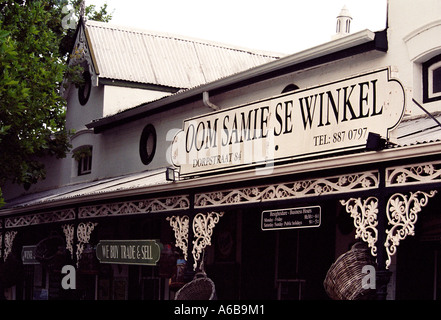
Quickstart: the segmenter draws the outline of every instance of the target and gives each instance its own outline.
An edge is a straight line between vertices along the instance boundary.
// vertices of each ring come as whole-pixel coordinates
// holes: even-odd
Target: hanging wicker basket
[[[57,235],[50,235],[50,236],[40,241],[37,245],[35,251],[35,255],[36,259],[50,271],[55,273],[59,273],[64,265],[69,264],[70,260],[68,256],[64,241],[62,237]]]
[[[353,245],[351,249],[337,258],[328,271],[324,281],[324,287],[326,292],[331,299],[338,300],[364,300],[373,299],[376,293],[375,289],[363,287],[363,278],[367,275],[361,271],[365,265],[377,266],[375,260],[370,253],[370,251],[366,244],[362,242],[358,242]]]
[[[59,247],[63,247],[64,245],[64,241],[62,237],[56,235],[52,235],[42,240],[37,244],[35,252],[36,259],[42,263],[46,263],[51,260],[56,256],[59,249]]]
[[[208,278],[205,272],[200,272],[195,275],[193,280],[186,284],[176,293],[175,300],[215,300],[217,299],[216,295],[215,286],[212,280]]]

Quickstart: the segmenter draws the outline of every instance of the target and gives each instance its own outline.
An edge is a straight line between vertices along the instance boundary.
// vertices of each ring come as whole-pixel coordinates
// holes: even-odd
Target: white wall
[[[389,63],[397,65],[398,67],[400,79],[406,84],[407,94],[407,103],[409,114],[414,117],[425,113],[412,102],[413,97],[422,104],[422,63],[437,55],[441,54],[441,0],[425,0],[421,1],[407,0],[389,0],[389,28],[388,32],[389,40],[389,50],[388,59]],[[440,102],[424,103],[424,108],[431,112],[440,111]]]
[[[104,104],[103,115],[104,117],[118,113],[124,110],[132,108],[141,104],[159,99],[166,96],[170,95],[170,93],[161,91],[154,90],[150,90],[110,85],[104,85]]]
[[[71,85],[69,89],[67,100],[66,127],[68,130],[73,129],[76,131],[79,131],[86,128],[85,125],[93,120],[98,119],[103,117],[103,108],[104,88],[101,86],[96,87],[92,85],[90,96],[88,102],[84,106],[79,103],[78,96],[78,90],[75,86]]]
[[[176,131],[182,129],[182,121],[187,118],[192,117],[198,114],[198,106],[193,105],[189,105],[184,107],[167,112],[158,114],[131,122],[106,131],[98,135],[99,139],[96,154],[94,153],[93,161],[98,163],[97,170],[94,174],[101,178],[116,176],[148,170],[152,170],[166,167],[171,165],[167,161],[167,154],[173,138]],[[157,144],[154,158],[150,164],[144,165],[141,160],[139,152],[139,147],[141,135],[143,130],[148,124],[152,124],[155,128],[157,137]],[[209,111],[208,107],[202,107]]]

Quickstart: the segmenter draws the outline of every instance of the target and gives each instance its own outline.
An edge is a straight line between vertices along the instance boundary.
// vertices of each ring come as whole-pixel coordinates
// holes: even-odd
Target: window
[[[91,173],[92,167],[92,146],[84,146],[77,148],[73,153],[73,158],[77,161],[78,169],[77,174],[78,172],[78,176],[89,174]]]
[[[300,88],[296,85],[294,84],[290,84],[288,85],[283,89],[281,93],[285,93],[297,90],[298,89]]]
[[[430,102],[434,101],[441,100],[441,55],[439,55],[422,64],[423,66],[423,102]]]
[[[155,154],[156,148],[156,132],[154,126],[150,124],[148,124],[143,130],[140,140],[139,151],[142,163],[146,165],[147,165],[152,161]]]
[[[86,70],[83,74],[83,77],[84,83],[80,85],[80,87],[78,89],[78,98],[81,105],[85,105],[87,102],[90,96],[91,88],[91,74],[87,71]]]
[[[350,33],[350,20],[346,20],[346,33]]]

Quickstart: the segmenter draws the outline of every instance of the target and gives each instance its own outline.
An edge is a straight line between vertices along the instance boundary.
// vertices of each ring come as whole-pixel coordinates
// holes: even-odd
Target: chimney
[[[352,20],[352,16],[351,16],[349,11],[345,5],[341,10],[338,16],[337,15],[336,33],[333,37],[333,39],[337,39],[345,36],[349,34],[350,34],[350,25]]]

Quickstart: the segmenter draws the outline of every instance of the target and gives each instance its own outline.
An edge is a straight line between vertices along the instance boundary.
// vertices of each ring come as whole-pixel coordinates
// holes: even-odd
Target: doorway
[[[242,223],[242,251],[241,286],[241,299],[300,300],[314,300],[327,298],[323,285],[323,281],[329,267],[335,259],[335,245],[336,201],[332,200],[324,202],[311,204],[306,203],[273,207],[276,209],[311,206],[321,206],[321,221],[320,226],[315,227],[278,230],[270,230],[262,231],[261,226],[262,209],[255,208],[244,211]]]

